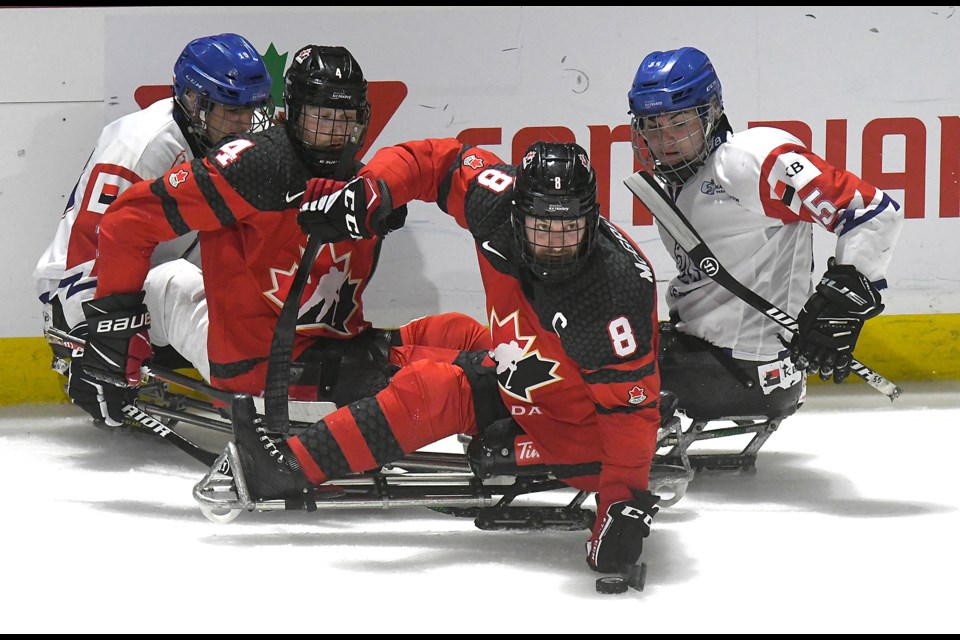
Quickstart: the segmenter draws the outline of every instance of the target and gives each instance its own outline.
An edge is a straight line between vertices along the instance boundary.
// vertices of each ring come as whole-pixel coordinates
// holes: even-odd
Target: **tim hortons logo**
[[[531,441],[527,440],[517,440],[515,443],[515,452],[518,465],[531,464],[539,460],[541,456]]]

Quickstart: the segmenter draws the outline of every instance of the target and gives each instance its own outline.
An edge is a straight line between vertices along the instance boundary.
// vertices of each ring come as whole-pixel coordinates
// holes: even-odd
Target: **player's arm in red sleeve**
[[[204,160],[195,160],[174,167],[157,180],[140,182],[126,190],[106,211],[101,220],[98,241],[98,257],[95,269],[98,276],[97,297],[114,294],[141,291],[150,267],[150,259],[156,245],[192,231],[214,231],[236,222],[235,212],[246,212],[250,209],[215,169]]]
[[[339,242],[347,240],[383,236],[402,225],[402,219],[391,222],[391,215],[411,201],[436,202],[441,210],[454,217],[461,226],[467,227],[464,211],[466,195],[475,180],[496,194],[505,191],[513,182],[513,176],[502,170],[503,162],[492,152],[464,145],[454,138],[412,141],[380,149],[354,180],[343,182],[328,178],[313,178],[308,183],[300,207],[298,222],[306,234],[320,237],[324,242]],[[501,169],[490,168],[501,164]]]
[[[97,297],[114,294],[140,291],[150,266],[150,258],[157,243],[175,238],[178,234],[170,227],[165,218],[161,202],[150,191],[151,182],[141,182],[127,190],[114,202],[102,216],[98,237],[98,257],[94,268],[98,276]]]
[[[598,372],[584,372],[584,377],[596,405],[598,425],[601,430],[602,453],[599,492],[599,506],[603,507],[617,501],[632,499],[634,491],[642,491],[648,488],[650,468],[655,449],[656,438],[660,423],[659,406],[660,380],[655,350],[640,358],[618,366],[605,368]],[[591,380],[611,378],[619,381],[591,383]]]
[[[412,141],[381,149],[359,174],[385,181],[389,189],[393,204],[396,208],[413,200],[428,202],[437,202],[443,210],[456,218],[460,224],[464,224],[464,202],[469,185],[475,180],[481,179],[491,166],[504,163],[497,155],[483,148],[467,146],[453,138]]]
[[[587,562],[592,569],[605,572],[621,571],[636,563],[642,551],[643,539],[649,534],[652,519],[659,509],[655,506],[659,498],[648,491],[650,470],[659,426],[659,373],[657,369],[656,352],[655,348],[647,355],[615,367],[606,367],[596,372],[583,372],[596,405],[598,427],[601,432],[601,468],[597,498],[597,517],[587,548]]]
[[[660,499],[648,491],[650,470],[660,423],[659,410],[660,377],[657,362],[658,337],[655,305],[651,319],[654,330],[642,352],[622,363],[602,367],[599,371],[581,371],[595,404],[601,440],[601,468],[597,498],[597,517],[591,537],[587,544],[587,563],[595,570],[606,572],[620,571],[636,563],[642,551],[643,540],[649,533],[652,519],[658,510],[655,503]]]

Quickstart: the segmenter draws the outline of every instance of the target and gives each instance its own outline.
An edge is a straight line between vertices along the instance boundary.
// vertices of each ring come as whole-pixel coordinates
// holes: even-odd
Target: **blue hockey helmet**
[[[260,55],[249,41],[237,34],[225,33],[195,39],[187,44],[174,65],[174,98],[186,131],[196,151],[202,153],[228,135],[263,130],[269,126],[274,111],[271,97],[272,79]]]
[[[512,205],[512,224],[519,246],[522,261],[531,269],[537,278],[546,282],[562,282],[578,272],[586,263],[596,244],[600,215],[595,172],[589,162],[586,150],[574,143],[536,142],[528,148],[518,167]]]
[[[672,184],[679,185],[698,171],[713,147],[711,138],[723,114],[722,90],[720,81],[708,56],[694,47],[684,47],[676,50],[652,52],[645,57],[639,67],[628,95],[629,112],[632,116],[633,146],[638,159],[655,173]]]

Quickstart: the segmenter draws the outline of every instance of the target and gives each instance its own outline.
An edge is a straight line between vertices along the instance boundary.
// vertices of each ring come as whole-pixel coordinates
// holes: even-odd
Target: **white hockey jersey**
[[[837,235],[836,262],[853,265],[880,289],[886,287],[886,272],[903,223],[901,207],[887,195],[851,173],[834,168],[805,148],[797,138],[779,129],[760,127],[729,135],[708,158],[701,170],[682,187],[675,202],[731,276],[795,319],[813,290],[813,226],[818,225]],[[669,284],[666,299],[672,316],[679,316],[679,329],[729,351],[735,358],[757,361],[774,359],[785,350],[777,335],[791,338],[787,331],[701,273],[664,229],[659,230],[666,247],[675,258],[678,274]]]
[[[168,98],[116,120],[105,127],[72,192],[53,240],[38,261],[34,273],[38,294],[44,306],[44,328],[52,323],[50,302],[54,296],[59,297],[67,324],[71,328],[84,320],[81,303],[94,297],[98,279],[93,271],[97,247],[97,233],[100,217],[117,197],[133,184],[142,180],[152,180],[161,176],[174,165],[193,159],[193,154],[183,134],[173,118],[173,98]],[[193,244],[196,233],[191,233],[172,241],[161,243],[153,253],[151,264],[156,265],[182,257]],[[199,254],[190,258],[199,266]]]

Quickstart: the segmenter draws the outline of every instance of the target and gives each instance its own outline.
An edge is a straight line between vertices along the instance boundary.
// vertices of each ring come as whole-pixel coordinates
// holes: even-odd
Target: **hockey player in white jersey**
[[[85,339],[87,332],[81,303],[93,298],[98,281],[93,266],[97,255],[97,230],[101,216],[118,196],[134,183],[158,178],[175,165],[197,158],[229,135],[267,129],[272,115],[272,79],[259,53],[248,40],[234,33],[198,37],[186,45],[174,65],[172,96],[106,125],[70,196],[54,238],[40,258],[33,274],[43,308],[44,328],[54,327]],[[164,321],[162,309],[188,308],[201,311],[205,301],[194,232],[159,245],[151,257],[152,267],[145,286],[147,307],[155,312],[149,337],[156,348],[170,345],[169,332],[185,329]],[[81,372],[71,372],[67,390],[73,402],[109,426],[120,426],[121,389],[100,383]],[[186,340],[197,340],[200,349],[205,347],[205,327],[190,327],[190,333],[173,341],[178,344]]]
[[[704,419],[751,415],[781,418],[794,412],[804,399],[805,371],[839,383],[850,374],[851,357],[863,323],[883,311],[880,292],[886,285],[886,274],[903,221],[901,207],[886,194],[851,173],[829,165],[788,132],[763,126],[733,133],[723,110],[721,83],[708,56],[693,47],[651,52],[642,60],[628,95],[635,155],[654,174],[727,271],[741,283],[798,320],[799,330],[794,336],[719,285],[697,268],[664,229],[659,230],[665,245],[675,260],[678,274],[670,283],[666,295],[670,316],[661,340],[662,387],[678,393],[681,410]],[[837,235],[836,250],[819,284],[813,289],[813,228]]]

